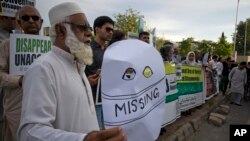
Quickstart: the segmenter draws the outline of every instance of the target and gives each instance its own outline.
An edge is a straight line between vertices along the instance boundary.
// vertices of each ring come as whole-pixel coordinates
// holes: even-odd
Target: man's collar
[[[104,49],[102,47],[96,40],[92,40],[90,44],[92,48],[99,48],[103,50],[105,50],[106,48],[105,46]]]
[[[75,57],[71,54],[56,46],[53,46],[52,48],[52,52],[53,52],[60,55],[61,56],[72,63],[76,62],[75,61]]]
[[[101,48],[100,44],[98,43],[94,40],[92,40],[90,44],[91,44],[92,47],[97,48]]]

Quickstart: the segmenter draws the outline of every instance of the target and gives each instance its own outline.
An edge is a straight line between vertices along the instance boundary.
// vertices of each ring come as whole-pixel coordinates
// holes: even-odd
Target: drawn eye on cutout
[[[153,73],[152,69],[148,66],[147,65],[143,71],[143,75],[147,78],[151,77],[153,74]]]
[[[136,72],[133,68],[130,68],[126,69],[125,73],[123,75],[122,79],[125,80],[133,80],[136,74]]]

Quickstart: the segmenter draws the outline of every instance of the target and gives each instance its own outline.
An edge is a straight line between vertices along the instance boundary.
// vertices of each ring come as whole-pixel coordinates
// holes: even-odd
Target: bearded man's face
[[[70,49],[70,53],[76,57],[77,61],[81,64],[87,65],[91,65],[93,62],[93,54],[91,46],[82,42],[79,40],[71,29],[70,25],[65,24],[67,25],[65,25],[67,32],[67,34],[65,42],[66,46]]]

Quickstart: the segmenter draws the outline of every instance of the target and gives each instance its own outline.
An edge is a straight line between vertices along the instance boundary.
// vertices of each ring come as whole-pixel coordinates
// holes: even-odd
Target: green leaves
[[[237,26],[236,41],[236,52],[237,50],[238,54],[243,55],[244,49],[245,40],[245,36],[246,22],[247,24],[247,31],[246,46],[246,55],[250,55],[250,19],[247,19],[247,23],[245,20],[245,22],[241,21],[240,22]]]
[[[114,15],[114,17],[116,20],[115,27],[118,29],[122,30],[126,32],[137,32],[138,28],[139,20],[140,17],[144,18],[144,16],[143,15],[139,15],[141,14],[135,10],[134,10],[130,8],[131,9],[126,10],[126,12],[124,13],[119,13]]]

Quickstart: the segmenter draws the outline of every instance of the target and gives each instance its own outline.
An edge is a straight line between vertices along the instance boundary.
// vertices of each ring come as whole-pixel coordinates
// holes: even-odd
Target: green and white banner
[[[182,69],[182,79],[178,81],[177,82],[177,86],[179,98],[180,110],[183,111],[187,110],[205,103],[205,93],[204,76],[204,72],[201,67],[189,66],[184,66],[183,64]]]
[[[9,71],[10,69],[10,74],[17,75],[23,75],[27,70],[29,66],[33,63],[35,59],[51,50],[52,44],[52,43],[49,37],[36,35],[20,34],[11,34],[10,39],[10,49],[9,54],[10,62]]]
[[[178,92],[177,88],[176,71],[176,66],[174,63],[164,62],[165,68],[166,80],[167,88],[166,92],[167,94],[165,100],[165,112],[164,119],[162,125],[163,127],[173,122],[179,117],[180,117],[180,108],[178,100]]]

